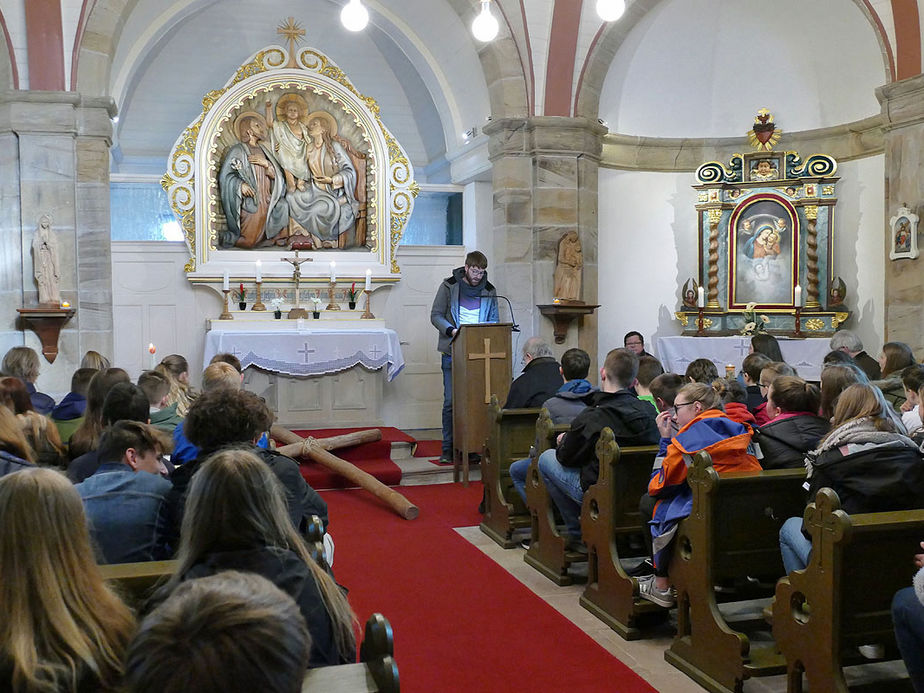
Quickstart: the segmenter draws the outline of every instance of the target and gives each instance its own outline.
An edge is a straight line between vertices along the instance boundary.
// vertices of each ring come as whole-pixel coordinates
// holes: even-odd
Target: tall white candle
[[[155,355],[156,351],[156,347],[153,343],[149,343],[148,349],[150,356],[150,370],[154,370],[156,363]]]
[[[367,291],[371,291],[371,281],[372,273],[371,269],[366,269],[365,290]]]
[[[336,263],[335,261],[331,261],[330,266],[330,280],[332,283],[336,281]]]
[[[802,288],[800,285],[796,285],[794,291],[794,303],[796,307],[802,307]]]
[[[698,294],[697,303],[697,307],[701,308],[705,307],[705,295],[704,288],[700,286],[697,290]]]
[[[262,282],[262,263],[261,259],[256,261],[255,278],[256,283]]]
[[[224,272],[223,279],[223,290],[227,292],[230,288],[229,283],[229,274],[227,270]]]

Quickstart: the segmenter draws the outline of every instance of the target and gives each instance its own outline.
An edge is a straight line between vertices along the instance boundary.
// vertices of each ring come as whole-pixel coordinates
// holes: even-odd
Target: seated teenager
[[[809,502],[814,501],[817,491],[824,487],[832,488],[838,495],[842,509],[849,514],[924,508],[924,462],[921,451],[907,435],[899,417],[884,398],[880,390],[872,385],[859,383],[848,386],[839,396],[832,421],[832,429],[806,458]],[[780,543],[786,573],[806,567],[811,547],[810,539],[804,534],[802,516],[787,519],[780,531]]]
[[[751,426],[733,421],[725,416],[719,396],[711,386],[701,383],[691,383],[682,388],[677,394],[672,408],[657,415],[657,424],[661,439],[658,460],[661,464],[655,470],[649,483],[648,494],[657,500],[650,525],[654,553],[653,558],[655,574],[639,583],[640,596],[666,608],[673,607],[675,600],[670,585],[669,564],[678,523],[690,513],[692,506],[692,492],[687,483],[687,459],[696,452],[705,451],[711,455],[714,469],[720,474],[731,471],[757,471],[761,468],[753,452]],[[680,430],[672,438],[672,423],[676,423]]]
[[[778,340],[772,335],[765,333],[759,333],[752,336],[751,340],[750,353],[761,353],[768,357],[771,361],[780,362],[784,361]]]
[[[745,388],[736,378],[721,378],[713,381],[712,386],[720,396],[726,416],[730,419],[739,423],[746,423],[755,428],[757,420],[747,407],[748,396]]]
[[[560,365],[556,362],[550,345],[540,337],[530,337],[523,346],[523,373],[512,382],[504,407],[506,409],[539,407],[546,400],[553,396],[563,384],[562,370]]]
[[[88,350],[84,355],[80,364],[80,368],[87,368],[95,370],[106,370],[110,368],[111,364],[109,359],[98,352],[94,350]]]
[[[184,421],[187,437],[200,451],[199,456],[177,468],[171,475],[172,488],[168,495],[167,515],[168,519],[168,541],[174,546],[182,523],[183,505],[190,483],[208,457],[222,448],[234,446],[252,451],[267,465],[280,481],[284,490],[290,518],[295,529],[300,532],[304,532],[312,515],[318,515],[326,529],[328,521],[327,503],[304,481],[296,461],[272,450],[258,448],[255,443],[271,425],[273,416],[262,399],[251,392],[226,388],[206,391],[197,398]]]
[[[177,587],[167,600],[144,619],[127,652],[124,679],[127,693],[160,693],[186,690],[207,693],[254,693],[259,692],[300,693],[308,666],[311,641],[305,622],[294,599],[261,575],[228,570],[211,576],[185,581]]]
[[[791,376],[780,376],[774,380],[768,391],[766,411],[771,420],[757,431],[755,438],[762,454],[761,464],[764,469],[803,468],[805,454],[817,447],[820,440],[830,429],[829,421],[817,415],[820,407],[821,394],[817,387],[797,377]]]
[[[624,348],[610,350],[600,373],[601,391],[591,396],[587,408],[575,417],[568,431],[559,436],[557,448],[548,449],[539,456],[537,464],[551,498],[561,515],[572,546],[580,549],[580,513],[584,492],[599,479],[599,464],[594,450],[603,428],[610,427],[619,446],[653,445],[659,437],[655,423],[656,409],[649,403],[640,400],[628,390],[635,383],[638,366],[638,356]]]
[[[20,424],[13,413],[5,406],[0,405],[0,477],[25,469],[34,467],[33,460],[33,453],[22,431]]]
[[[822,366],[825,367],[829,365],[840,364],[844,364],[857,365],[853,358],[846,351],[832,350],[825,355],[823,359]],[[876,369],[878,374],[879,369],[877,364]]]
[[[677,392],[688,382],[683,376],[673,373],[664,373],[655,377],[649,385],[649,389],[654,400],[654,405],[659,413],[667,410],[673,407],[674,402]]]
[[[902,371],[906,368],[916,364],[912,350],[908,345],[902,342],[889,342],[884,344],[879,357],[879,362],[881,369],[881,378],[871,382],[882,391],[886,399],[895,410],[900,412],[905,400],[905,392],[902,382]]]
[[[23,382],[29,394],[34,410],[40,414],[45,415],[49,414],[55,406],[54,400],[49,395],[36,391],[35,382],[39,375],[40,362],[37,353],[29,347],[20,346],[11,348],[4,357],[0,369],[4,375],[17,378]]]
[[[121,420],[104,429],[97,452],[101,463],[94,474],[75,486],[84,503],[94,543],[100,549],[100,563],[124,563],[163,560],[170,557],[171,552],[166,544],[164,507],[171,483],[163,476],[166,472],[161,458],[171,447],[170,438],[152,426],[135,421]]]
[[[658,404],[650,389],[651,383],[655,378],[664,373],[662,365],[655,357],[649,355],[639,356],[639,367],[635,389],[639,399],[650,402],[659,411]]]
[[[97,370],[90,368],[79,368],[74,373],[71,380],[71,390],[51,412],[50,417],[55,424],[63,444],[67,444],[71,436],[83,422],[87,403],[87,395],[89,384]]]
[[[95,564],[80,496],[63,475],[52,470],[35,468],[4,476],[0,481],[0,591],[0,688],[6,691],[49,691],[75,693],[117,690],[121,678],[123,655],[135,629],[135,617],[107,585]]]
[[[685,373],[685,376],[688,382],[710,384],[718,378],[718,371],[716,366],[710,359],[700,358],[689,363]]]
[[[100,435],[103,429],[102,410],[106,396],[117,383],[130,382],[130,378],[127,372],[120,368],[109,368],[97,372],[91,379],[87,392],[87,405],[84,416],[84,420],[71,436],[68,443],[69,458],[73,460],[95,449]]]
[[[169,379],[170,385],[170,391],[168,397],[168,405],[177,404],[177,414],[184,418],[196,395],[189,383],[189,369],[187,360],[179,354],[167,355],[154,369]]]
[[[855,383],[870,383],[865,374],[857,365],[835,364],[823,368],[820,380],[820,387],[821,395],[819,415],[829,421],[833,417],[837,399],[846,388]]]
[[[168,404],[168,399],[170,388],[170,382],[164,375],[156,371],[145,371],[139,376],[138,385],[148,398],[150,423],[171,436],[182,419],[177,412],[177,403]]]
[[[103,403],[101,414],[101,426],[109,426],[119,421],[127,420],[148,423],[149,419],[149,410],[146,396],[140,388],[130,382],[117,382],[108,392]],[[92,450],[71,461],[67,468],[67,476],[75,483],[81,482],[96,472],[103,460],[99,457],[98,438]],[[168,472],[173,470],[168,468]]]
[[[183,582],[230,570],[252,572],[265,577],[295,599],[307,624],[312,640],[310,666],[323,666],[354,662],[356,654],[352,612],[339,586],[311,557],[307,546],[291,522],[282,486],[267,464],[250,451],[231,449],[216,453],[203,462],[189,485],[177,559],[178,569],[158,595],[164,597]],[[200,404],[216,394],[226,395],[231,393],[213,393],[200,396],[191,408],[188,420],[192,421]],[[240,397],[254,396],[242,391]]]
[[[571,348],[563,354],[560,370],[560,374],[564,381],[556,394],[543,402],[541,406],[547,409],[552,422],[558,424],[570,423],[587,405],[588,397],[599,390],[587,380],[590,363],[589,355],[583,349]],[[530,459],[526,458],[512,463],[509,470],[515,488],[526,503],[525,486]]]
[[[753,413],[760,407],[766,404],[766,397],[761,391],[759,384],[761,370],[772,362],[767,356],[759,352],[754,352],[745,357],[742,364],[741,378],[746,388],[748,399],[748,409]]]
[[[209,365],[216,363],[226,363],[232,366],[239,373],[243,373],[242,365],[238,357],[231,353],[223,352],[217,354],[210,359]]]
[[[913,579],[913,586],[904,588],[894,595],[891,608],[894,629],[896,641],[909,674],[915,692],[924,692],[924,553],[914,554],[913,565],[917,570]],[[924,541],[919,545],[924,550]]]
[[[32,402],[25,385],[18,378],[4,377],[0,379],[0,403],[14,413],[18,424],[32,453],[31,458],[37,465],[63,467],[67,460],[65,451],[56,428],[47,417],[40,414],[34,410]]]
[[[770,387],[775,379],[781,376],[797,376],[796,370],[784,362],[778,361],[766,365],[761,370],[759,382],[759,388],[762,396],[766,397]],[[767,411],[767,402],[757,407],[753,412],[758,426],[762,426],[768,422],[771,418]]]
[[[902,408],[902,421],[909,433],[916,431],[922,427],[922,417],[918,392],[924,385],[924,364],[914,364],[904,369],[901,373],[902,383],[906,400]]]

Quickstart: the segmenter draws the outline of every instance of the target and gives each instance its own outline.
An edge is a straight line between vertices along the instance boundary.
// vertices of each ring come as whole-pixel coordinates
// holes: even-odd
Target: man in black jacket
[[[555,359],[550,345],[540,337],[530,337],[523,346],[523,356],[524,368],[522,374],[512,382],[504,408],[505,409],[540,407],[548,399],[556,394],[564,381],[559,363]]]
[[[589,406],[572,421],[570,430],[559,437],[557,449],[545,451],[538,459],[538,466],[553,501],[560,512],[568,534],[577,542],[580,538],[580,514],[584,491],[597,481],[599,474],[599,462],[596,457],[595,446],[604,427],[612,428],[617,443],[622,446],[656,445],[660,437],[655,421],[656,410],[649,402],[640,400],[627,389],[635,384],[638,368],[638,356],[623,347],[609,351],[600,374],[602,391],[589,397]]]

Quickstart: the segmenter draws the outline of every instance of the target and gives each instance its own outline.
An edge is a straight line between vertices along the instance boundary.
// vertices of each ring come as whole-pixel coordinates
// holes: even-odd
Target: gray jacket
[[[460,282],[464,275],[464,267],[454,269],[452,275],[444,280],[438,289],[431,308],[431,322],[439,332],[438,351],[445,354],[451,354],[451,332],[460,326],[459,309]],[[495,323],[499,322],[496,288],[487,279],[485,274],[479,313],[479,323]]]
[[[556,424],[563,423],[570,423],[582,410],[588,406],[584,399],[594,393],[600,391],[595,387],[589,391],[580,394],[573,392],[564,391],[556,394],[545,401],[542,406],[548,410],[552,422]]]

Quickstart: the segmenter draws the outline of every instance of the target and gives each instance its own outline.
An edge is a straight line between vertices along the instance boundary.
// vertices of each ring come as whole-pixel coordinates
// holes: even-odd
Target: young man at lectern
[[[487,280],[487,257],[479,251],[472,251],[465,257],[465,266],[454,269],[452,275],[444,280],[439,287],[431,308],[431,322],[439,332],[438,349],[441,354],[441,365],[443,377],[444,397],[442,412],[442,446],[441,463],[451,464],[453,460],[452,397],[452,378],[451,343],[462,324],[499,323],[496,288]]]

